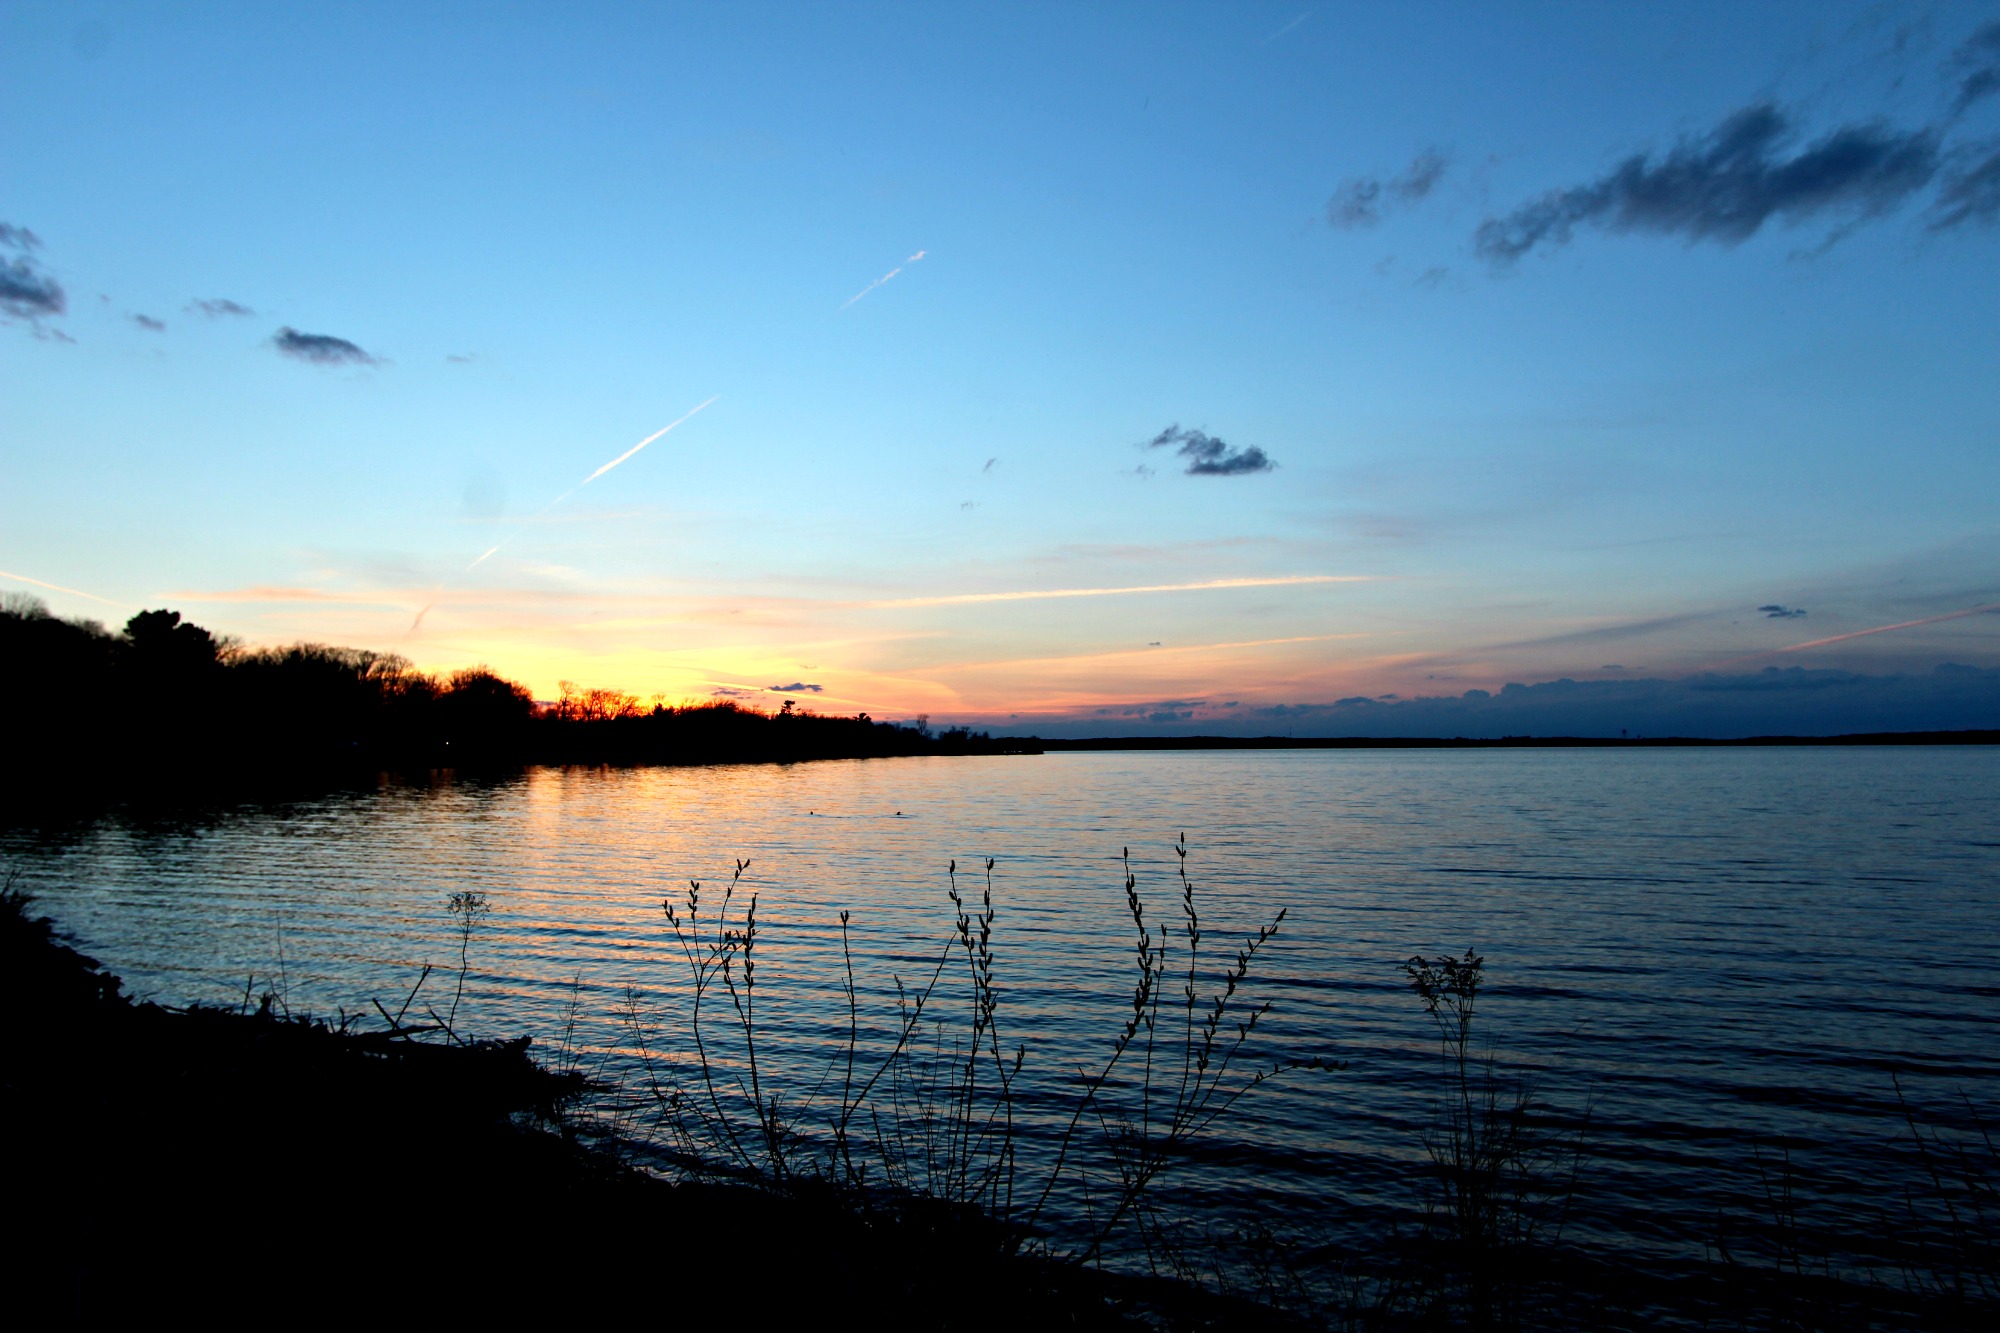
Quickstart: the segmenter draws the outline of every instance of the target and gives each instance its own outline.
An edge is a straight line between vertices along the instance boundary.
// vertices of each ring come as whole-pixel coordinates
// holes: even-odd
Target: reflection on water
[[[996,944],[1006,1040],[1025,1040],[1044,1090],[1103,1051],[1130,999],[1130,936],[1117,857],[1127,844],[1156,914],[1172,910],[1172,840],[1185,829],[1209,927],[1240,934],[1283,907],[1289,915],[1261,973],[1277,1007],[1261,1050],[1345,1058],[1349,1069],[1262,1089],[1173,1182],[1174,1193],[1225,1218],[1257,1201],[1342,1220],[1412,1204],[1436,1055],[1432,1031],[1401,977],[1408,956],[1478,949],[1489,959],[1484,1031],[1551,1105],[1591,1112],[1579,1212],[1599,1238],[1669,1256],[1697,1255],[1718,1207],[1761,1208],[1751,1146],[1784,1147],[1831,1208],[1896,1198],[1904,1170],[1892,1072],[1926,1114],[1948,1123],[1959,1091],[1990,1109],[2000,1088],[2000,933],[1991,928],[2000,891],[2000,754],[1957,749],[1082,754],[696,769],[534,770],[508,781],[411,786],[161,821],[123,814],[73,828],[0,830],[0,856],[70,932],[146,997],[235,1003],[250,986],[279,985],[293,1010],[360,1012],[404,994],[424,963],[457,969],[448,894],[477,889],[494,907],[473,938],[464,1014],[479,1032],[555,1038],[575,986],[583,1007],[578,1042],[628,1074],[630,1035],[616,1016],[629,985],[664,1007],[681,976],[658,904],[694,879],[724,881],[738,856],[760,898],[760,1006],[772,1056],[801,1086],[817,1077],[846,1034],[837,913],[850,908],[864,1006],[885,1008],[951,929],[944,867],[995,858]]]

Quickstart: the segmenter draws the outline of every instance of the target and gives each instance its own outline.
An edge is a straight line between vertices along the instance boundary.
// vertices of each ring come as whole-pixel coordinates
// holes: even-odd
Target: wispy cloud
[[[1116,587],[1010,591],[896,599],[860,603],[868,608],[903,608],[1051,599],[1149,594],[1264,587],[1363,582],[1372,581],[1373,575],[1296,575],[1258,578],[1234,578],[1175,584]]]
[[[84,591],[0,569],[0,578],[2,578],[80,597],[114,607],[125,608],[130,604],[115,601]]]
[[[353,342],[333,335],[304,333],[287,326],[279,329],[271,339],[272,344],[280,353],[308,363],[327,366],[352,365],[370,366],[379,364],[378,359]]]
[[[140,313],[134,313],[130,317],[133,323],[143,330],[154,332],[163,332],[166,328],[165,323],[159,319]]]
[[[900,265],[873,281],[842,304],[840,309],[845,309],[893,279],[910,266],[924,259],[928,251],[920,249],[908,258]]]
[[[1933,230],[1946,230],[1968,223],[1991,224],[2000,219],[2000,144],[1990,143],[1979,149],[1953,155],[1953,166],[1941,185],[1931,210]]]
[[[215,590],[187,589],[174,590],[165,595],[177,600],[210,603],[282,604],[295,603],[331,603],[355,605],[390,605],[402,600],[395,592],[342,593],[310,588],[269,585],[256,585],[247,588]]]
[[[823,686],[819,684],[800,682],[794,682],[786,685],[774,685],[767,687],[768,691],[782,693],[823,693]]]
[[[1385,180],[1377,177],[1351,177],[1343,181],[1326,204],[1326,216],[1330,225],[1344,230],[1371,227],[1380,222],[1388,209],[1398,204],[1414,204],[1429,196],[1448,171],[1450,159],[1441,149],[1430,148],[1417,155],[1402,174]]]
[[[1798,608],[1793,608],[1778,604],[1766,604],[1756,609],[1767,618],[1774,619],[1786,619],[1803,617],[1807,615],[1806,609]]]
[[[1786,112],[1767,100],[1735,112],[1704,136],[1684,139],[1661,159],[1647,153],[1633,154],[1602,177],[1581,185],[1552,191],[1510,213],[1484,221],[1473,236],[1477,254],[1497,269],[1511,265],[1534,250],[1568,244],[1582,225],[1617,232],[1643,232],[1732,245],[1747,240],[1775,218],[1795,224],[1823,215],[1845,215],[1852,221],[1883,215],[1931,182],[1941,167],[1939,133],[1930,127],[1905,132],[1878,122],[1845,126],[1794,152],[1795,126]]]
[[[1271,33],[1262,40],[1258,45],[1267,45],[1290,32],[1308,20],[1314,11],[1306,10],[1281,27]]]
[[[1985,614],[2000,612],[2000,603],[1992,603],[1966,609],[1829,636],[1772,650],[1775,653],[1790,653],[1804,651],[1860,638]]]
[[[0,312],[32,321],[63,314],[66,310],[66,295],[61,285],[52,277],[41,271],[35,255],[41,244],[35,233],[26,228],[0,222],[0,251],[11,251],[12,255],[0,254]]]
[[[1954,113],[1962,113],[1980,100],[2000,93],[2000,19],[1981,25],[1955,52],[1948,67],[1958,78],[1959,84],[1953,107]]]
[[[184,308],[185,313],[203,316],[209,318],[244,317],[254,316],[256,311],[233,300],[219,298],[191,300]]]
[[[1362,633],[1299,636],[1181,645],[1168,648],[1155,641],[1140,649],[1129,649],[966,662],[946,662],[931,668],[938,673],[968,672],[1004,668],[1016,671],[1025,668],[1055,666],[1074,667],[1091,663],[1110,663],[1142,658],[1200,657],[1204,655],[1252,649],[1312,643],[1351,641],[1368,637]]]
[[[1199,429],[1182,429],[1177,423],[1168,427],[1145,444],[1149,448],[1174,447],[1178,455],[1189,460],[1185,475],[1231,476],[1271,471],[1276,465],[1261,448],[1254,446],[1234,448]]]

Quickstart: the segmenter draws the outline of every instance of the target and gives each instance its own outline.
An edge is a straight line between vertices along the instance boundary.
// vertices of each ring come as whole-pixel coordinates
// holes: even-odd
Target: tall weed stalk
[[[1319,1058],[1246,1063],[1256,1031],[1273,1006],[1248,994],[1257,956],[1280,932],[1284,911],[1248,935],[1218,964],[1211,964],[1184,837],[1175,845],[1178,911],[1170,927],[1150,923],[1128,849],[1121,856],[1126,907],[1133,929],[1131,1002],[1100,1063],[1036,1100],[1063,1106],[1061,1134],[1038,1155],[1040,1179],[1022,1190],[1024,1127],[1018,1114],[1028,1045],[1004,1036],[994,943],[993,860],[987,858],[977,903],[963,888],[955,860],[946,872],[953,927],[913,985],[893,977],[897,1005],[884,1050],[865,1045],[848,912],[839,914],[847,1036],[817,1084],[788,1111],[758,1055],[756,894],[732,917],[749,864],[740,860],[714,914],[704,916],[700,882],[661,906],[686,975],[686,1059],[659,1057],[636,995],[627,1014],[658,1118],[675,1158],[690,1172],[718,1171],[780,1189],[833,1187],[864,1207],[975,1209],[1008,1249],[1054,1247],[1043,1228],[1063,1186],[1102,1200],[1065,1255],[1098,1263],[1128,1230],[1151,1252],[1149,1191],[1189,1146],[1257,1086],[1293,1070],[1338,1068]],[[940,987],[950,977],[964,1008],[944,1015]],[[718,996],[728,1000],[724,1022],[715,1023]]]

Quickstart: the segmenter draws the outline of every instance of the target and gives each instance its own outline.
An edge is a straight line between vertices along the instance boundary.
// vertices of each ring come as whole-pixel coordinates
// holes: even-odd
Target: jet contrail
[[[27,576],[0,570],[0,577],[76,596],[123,609],[127,604],[118,602],[76,589],[44,581]]]
[[[1307,10],[1282,27],[1263,39],[1260,45],[1268,44],[1297,27],[1312,16],[1313,11]]]
[[[897,276],[908,266],[920,261],[926,257],[927,251],[920,249],[898,266],[874,281],[843,303],[840,309],[845,309]]]
[[[2000,603],[1992,603],[1952,612],[1835,635],[1730,659],[1708,669],[1713,670],[1762,657],[1785,653],[1797,652],[1887,632],[1928,625],[1975,615],[2000,611]]]
[[[663,436],[713,403],[720,395],[716,395],[706,400],[677,419],[644,439],[616,458],[599,467],[579,484],[579,489],[627,461],[652,442]]]
[[[875,601],[860,604],[870,608],[902,608],[1028,600],[1214,590],[1223,589],[1371,581],[1372,576],[1301,575],[1261,578],[1238,578],[1169,585],[1017,591],[953,595]]]
[[[539,517],[562,503],[586,486],[630,459],[650,444],[685,422],[719,399],[715,394],[680,417],[643,439],[620,455],[599,467],[575,486],[559,495],[534,516]],[[513,540],[511,536],[483,553],[467,566],[468,571],[484,562]]]

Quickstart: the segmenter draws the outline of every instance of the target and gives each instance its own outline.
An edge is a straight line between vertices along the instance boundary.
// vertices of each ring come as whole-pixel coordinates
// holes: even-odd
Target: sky
[[[398,653],[435,672],[483,663],[553,698],[564,681],[674,700],[721,698],[1041,733],[1565,730],[2000,725],[2000,4],[340,5],[41,4],[0,2],[0,587],[111,625],[158,605],[254,646],[312,640]]]

